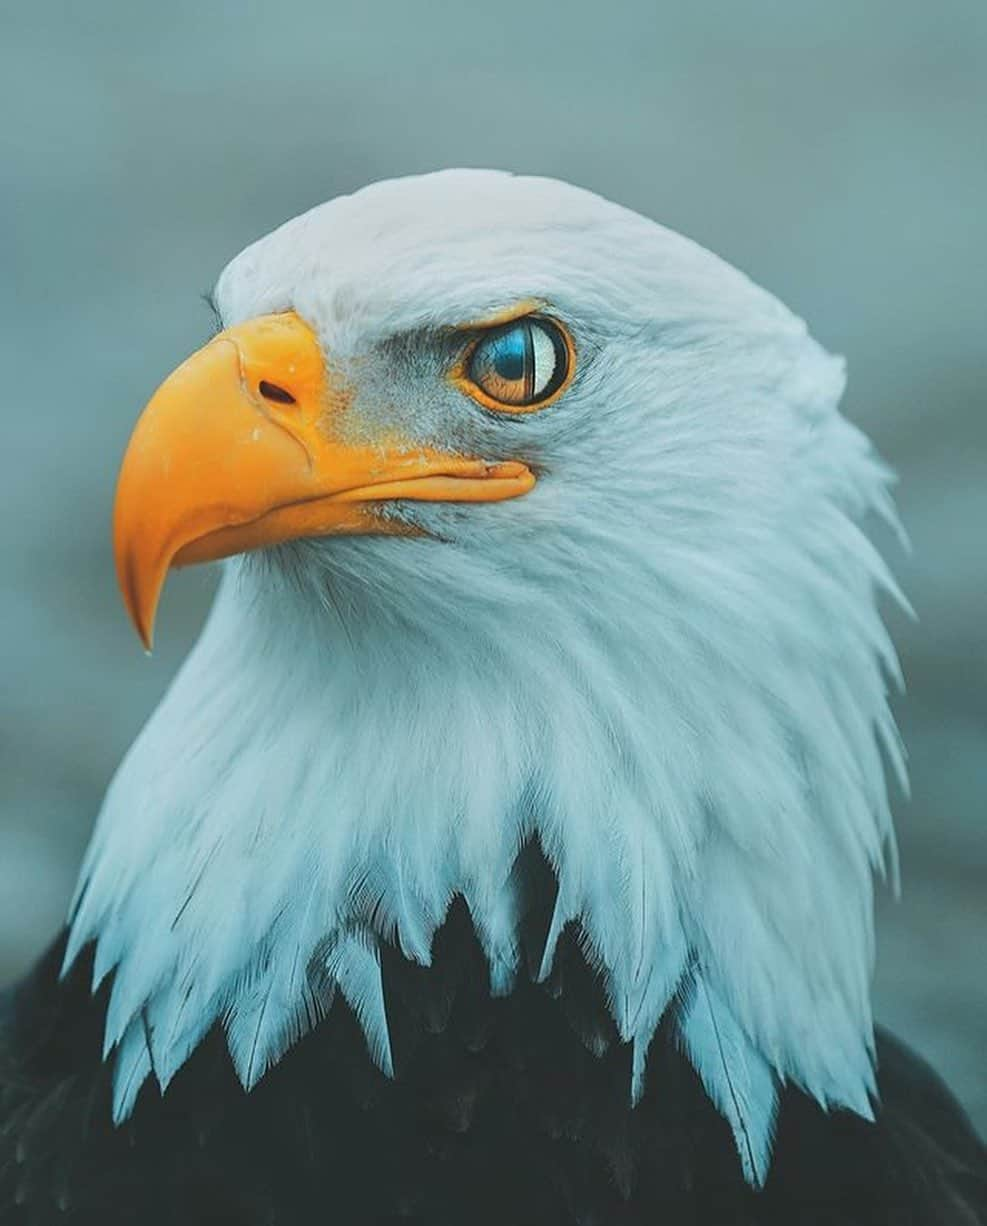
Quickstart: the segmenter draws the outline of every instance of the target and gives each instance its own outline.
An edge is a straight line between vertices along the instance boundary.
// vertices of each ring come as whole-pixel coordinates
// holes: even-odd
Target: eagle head
[[[379,1066],[394,1070],[379,959],[384,942],[423,965],[453,898],[464,899],[489,964],[492,992],[509,992],[519,974],[549,975],[560,932],[573,925],[634,1059],[630,1098],[640,1095],[650,1037],[673,1002],[682,1045],[745,1146],[749,1178],[763,1173],[778,1083],[791,1079],[823,1103],[870,1112],[872,876],[893,843],[883,767],[902,768],[886,692],[898,668],[876,601],[893,583],[862,528],[870,512],[893,520],[888,475],[863,436],[838,413],[844,369],[778,301],[701,247],[630,211],[560,182],[484,171],[451,171],[376,184],[299,216],[242,252],[221,274],[214,295],[222,331],[166,379],[140,418],[122,465],[115,514],[115,547],[124,601],[146,643],[169,567],[225,557],[223,583],[204,633],[111,784],[81,875],[67,960],[95,940],[97,979],[114,970],[106,1049],[117,1049],[117,1116],[124,1117],[151,1071],[164,1087],[211,1025],[221,1020],[239,1076],[249,1088],[340,992],[355,1010]],[[537,840],[558,884],[543,951],[530,973],[520,960],[517,857]],[[740,1081],[723,1086],[724,1044]]]

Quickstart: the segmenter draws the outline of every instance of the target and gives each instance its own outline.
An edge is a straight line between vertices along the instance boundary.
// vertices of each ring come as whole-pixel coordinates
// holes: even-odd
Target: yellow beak
[[[114,546],[118,576],[126,608],[145,646],[150,648],[157,605],[169,567],[214,559],[307,536],[361,533],[408,533],[407,527],[381,516],[379,504],[386,500],[493,501],[515,497],[531,490],[536,478],[522,462],[489,464],[477,459],[443,453],[390,437],[345,441],[344,432],[354,433],[347,387],[329,372],[315,334],[297,314],[290,312],[260,317],[224,331],[175,370],[158,389],[138,421],[124,457],[118,481],[114,514]]]

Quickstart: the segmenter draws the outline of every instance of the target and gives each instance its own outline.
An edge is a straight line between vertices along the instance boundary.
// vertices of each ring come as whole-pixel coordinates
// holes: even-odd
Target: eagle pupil
[[[501,338],[496,346],[496,355],[494,361],[494,370],[499,377],[509,382],[520,382],[525,379],[527,350],[524,328],[515,327]]]

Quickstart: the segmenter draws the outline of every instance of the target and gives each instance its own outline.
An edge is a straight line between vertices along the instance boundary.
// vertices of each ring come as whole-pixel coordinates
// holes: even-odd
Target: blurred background
[[[59,928],[90,827],[114,768],[195,638],[216,580],[210,567],[180,573],[167,587],[154,658],[145,658],[123,614],[113,574],[108,528],[115,472],[136,413],[160,379],[207,337],[212,323],[200,295],[239,248],[294,213],[371,180],[450,165],[487,165],[569,178],[683,231],[747,271],[807,319],[820,340],[849,359],[848,415],[864,427],[900,474],[900,505],[914,552],[889,556],[921,620],[894,622],[910,691],[897,705],[912,764],[913,798],[897,798],[904,887],[902,902],[880,900],[877,1013],[934,1062],[987,1129],[987,444],[985,315],[987,223],[987,5],[981,0],[743,0],[715,5],[616,0],[610,3],[332,4],[319,0],[264,3],[0,2],[0,348],[3,358],[0,632],[0,983],[20,973]]]

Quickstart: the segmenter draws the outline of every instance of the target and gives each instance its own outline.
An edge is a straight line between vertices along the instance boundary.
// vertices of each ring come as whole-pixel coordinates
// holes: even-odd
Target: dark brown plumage
[[[110,1070],[99,1058],[107,990],[89,996],[90,958],[84,957],[62,984],[57,977],[64,942],[57,942],[26,981],[4,997],[0,1025],[0,1224],[56,1223],[273,1226],[317,1222],[354,1226],[402,1222],[419,1226],[622,1226],[659,1222],[666,1226],[974,1226],[987,1221],[987,1156],[959,1107],[929,1068],[889,1035],[878,1036],[882,1104],[875,1125],[844,1112],[826,1113],[791,1086],[784,1092],[772,1169],[765,1188],[757,1193],[744,1182],[731,1133],[663,1023],[651,1049],[648,1091],[636,1110],[627,1105],[630,1062],[572,932],[567,934],[551,984],[522,981],[509,998],[489,998],[486,965],[464,905],[456,903],[437,938],[432,969],[411,966],[393,951],[385,955],[384,980],[398,1078],[389,1082],[367,1059],[363,1032],[343,1002],[245,1096],[217,1031],[195,1052],[162,1099],[150,1083],[142,1092],[133,1118],[117,1130],[110,1123]],[[530,915],[534,949],[545,909],[536,905]]]

